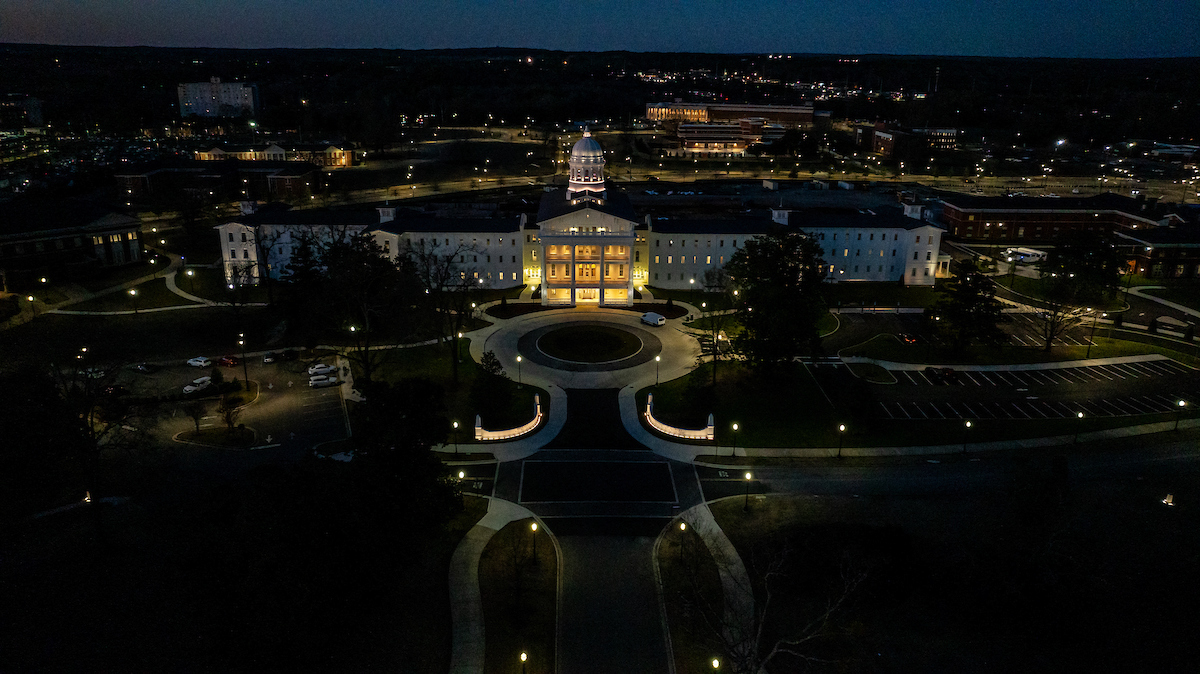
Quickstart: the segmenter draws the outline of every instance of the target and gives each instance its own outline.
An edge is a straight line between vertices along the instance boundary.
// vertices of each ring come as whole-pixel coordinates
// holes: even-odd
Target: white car
[[[310,388],[319,388],[332,386],[338,383],[337,376],[320,375],[310,377],[309,384]]]
[[[642,323],[653,326],[663,326],[666,322],[666,318],[660,314],[653,312],[647,312],[641,316]]]
[[[195,357],[188,360],[187,363],[189,366],[198,367],[209,367],[213,364],[210,358],[204,357]]]
[[[184,387],[183,392],[186,394],[194,393],[206,389],[212,385],[211,377],[206,376],[195,379],[191,384]]]
[[[336,367],[325,364],[318,363],[313,365],[308,368],[308,373],[310,376],[319,375],[325,375],[336,371]]]

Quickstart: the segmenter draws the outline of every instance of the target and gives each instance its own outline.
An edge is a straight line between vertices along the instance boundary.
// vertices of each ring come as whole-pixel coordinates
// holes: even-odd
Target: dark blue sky
[[[585,51],[618,50],[646,51],[871,53],[999,56],[1110,57],[1200,56],[1200,2],[1189,0],[869,0],[838,2],[823,0],[345,0],[4,0],[0,5],[0,42],[119,46],[296,47],[368,47],[413,49],[504,46]]]

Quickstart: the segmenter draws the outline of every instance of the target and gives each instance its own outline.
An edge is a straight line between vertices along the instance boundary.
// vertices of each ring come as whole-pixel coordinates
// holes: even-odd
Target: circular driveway
[[[518,340],[517,349],[523,358],[546,367],[572,372],[603,372],[623,369],[636,366],[650,361],[662,352],[662,343],[657,337],[645,330],[627,325],[595,320],[566,320],[541,327],[521,335]],[[631,355],[607,362],[589,363],[567,360],[546,354],[538,346],[538,342],[544,335],[564,328],[586,327],[592,326],[618,329],[632,335],[641,342],[641,348]]]
[[[554,385],[563,388],[622,388],[629,385],[638,388],[654,384],[656,380],[667,381],[685,375],[695,367],[699,353],[699,343],[682,329],[682,319],[669,320],[664,327],[645,327],[640,320],[640,313],[626,310],[587,307],[536,312],[501,321],[472,335],[471,352],[478,361],[486,351],[493,351],[510,377],[536,385]],[[636,337],[643,347],[631,356],[603,363],[574,362],[551,357],[538,349],[537,342],[540,337],[562,327],[599,325],[620,330]]]

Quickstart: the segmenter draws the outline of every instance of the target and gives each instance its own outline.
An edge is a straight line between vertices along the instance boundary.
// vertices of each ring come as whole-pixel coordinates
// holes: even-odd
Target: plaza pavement
[[[567,420],[565,388],[617,388],[621,420],[628,433],[656,454],[676,461],[698,463],[715,448],[706,445],[678,443],[653,434],[642,425],[635,394],[658,381],[668,381],[689,374],[696,366],[700,345],[685,331],[682,318],[670,320],[652,333],[662,341],[661,364],[650,361],[621,370],[605,372],[567,372],[522,359],[520,381],[542,387],[551,393],[550,411],[546,424],[534,434],[517,440],[487,445],[498,461],[518,460],[532,455],[557,435]],[[507,522],[534,515],[520,506],[491,497],[488,515],[468,533],[455,553],[450,572],[451,599],[454,630],[452,674],[483,672],[484,634],[478,583],[479,558],[490,537]],[[569,314],[573,320],[595,320],[644,329],[637,312],[598,308],[577,308],[536,312],[507,319],[490,318],[492,325],[470,333],[472,357],[478,361],[486,351],[493,351],[510,374],[515,370],[519,336],[560,321]],[[707,503],[701,503],[678,516],[698,533],[717,562],[730,623],[738,625],[737,616],[754,608],[746,590],[750,581],[740,557],[714,519]],[[842,456],[895,456],[958,453],[961,443],[943,445],[842,448]],[[960,367],[971,370],[1033,370],[1157,360],[1161,355],[1090,359],[1070,362]],[[972,443],[969,451],[982,452],[1021,448],[1059,446],[1075,441],[1074,434],[1051,437]],[[735,448],[736,457],[803,457],[824,458],[834,456],[838,448]],[[1170,430],[1176,422],[1160,422],[1078,434],[1078,441],[1133,437]],[[845,362],[869,362],[891,369],[922,369],[927,366],[849,357]],[[1200,428],[1200,419],[1182,420],[1179,428]],[[694,315],[701,312],[685,303],[675,303]],[[653,549],[653,563],[657,569],[657,544]],[[560,585],[562,581],[562,558],[559,554]],[[522,299],[531,294],[527,287]]]

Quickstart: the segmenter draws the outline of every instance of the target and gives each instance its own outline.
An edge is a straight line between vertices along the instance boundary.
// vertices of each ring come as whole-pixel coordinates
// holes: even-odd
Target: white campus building
[[[638,218],[626,194],[605,184],[605,152],[586,130],[571,152],[568,187],[546,191],[532,223],[526,214],[509,217],[443,217],[387,204],[370,210],[259,211],[219,226],[228,283],[257,282],[263,273],[279,278],[302,235],[324,242],[354,233],[369,232],[393,260],[410,249],[455,258],[462,272],[486,287],[540,286],[543,305],[632,305],[635,291],[645,286],[673,289],[702,289],[707,271],[724,266],[748,239],[781,228],[810,236],[822,247],[828,282],[900,282],[923,287],[948,274],[949,256],[939,256],[942,228],[923,219],[921,210],[886,206],[872,209],[818,208],[790,210],[781,208],[722,219],[683,219],[666,216]]]

